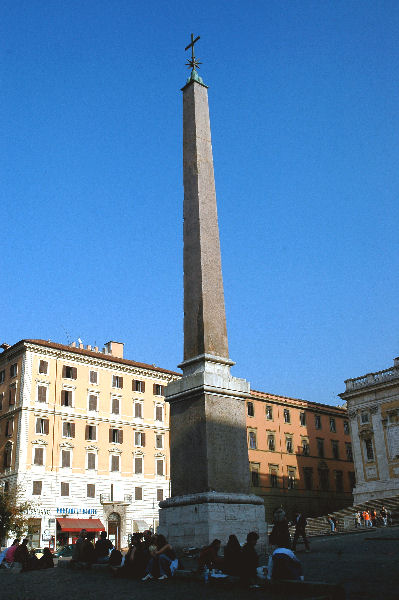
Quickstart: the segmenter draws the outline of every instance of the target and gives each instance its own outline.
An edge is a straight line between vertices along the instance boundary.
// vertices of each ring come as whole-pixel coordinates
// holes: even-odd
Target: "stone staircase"
[[[355,526],[355,513],[359,511],[375,509],[378,515],[382,505],[391,512],[392,524],[399,524],[399,496],[396,496],[388,498],[369,501],[358,505],[347,507],[338,511],[329,513],[332,516],[334,516],[337,522],[337,529],[338,533],[359,530],[361,529]],[[324,535],[332,532],[326,516],[307,518],[307,526],[306,531],[308,536]],[[292,538],[296,527],[291,526],[290,531]]]

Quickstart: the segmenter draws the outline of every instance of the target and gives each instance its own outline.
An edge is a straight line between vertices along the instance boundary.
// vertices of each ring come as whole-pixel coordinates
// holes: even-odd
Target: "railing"
[[[124,494],[123,500],[119,497],[115,499],[111,499],[111,495],[108,493],[102,493],[104,494],[100,494],[100,503],[102,504],[107,503],[111,503],[113,502],[118,503],[122,502],[131,504],[132,500],[132,495],[128,494]]]
[[[345,381],[346,385],[346,390],[352,390],[368,386],[373,385],[394,379],[399,378],[399,368],[395,366],[394,367],[373,373],[368,374],[357,378],[349,379]]]

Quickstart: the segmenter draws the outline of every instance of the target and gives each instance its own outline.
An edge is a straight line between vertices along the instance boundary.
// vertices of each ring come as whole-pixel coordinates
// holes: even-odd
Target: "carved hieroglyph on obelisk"
[[[204,545],[216,537],[225,540],[234,532],[242,542],[249,531],[256,530],[261,536],[261,542],[265,543],[265,516],[262,498],[249,494],[249,469],[246,430],[245,400],[250,397],[249,382],[231,376],[230,369],[234,362],[229,359],[213,162],[207,89],[196,70],[199,64],[194,55],[194,35],[190,45],[193,54],[188,62],[192,72],[183,90],[184,261],[184,359],[180,366],[184,372],[181,379],[166,387],[166,400],[170,403],[171,477],[171,498],[160,503],[160,529],[174,546]]]

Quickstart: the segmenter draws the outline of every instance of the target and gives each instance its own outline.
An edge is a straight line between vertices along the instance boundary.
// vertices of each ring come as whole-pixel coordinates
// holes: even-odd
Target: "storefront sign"
[[[28,515],[34,517],[39,517],[43,516],[50,515],[50,509],[44,508],[29,508],[27,511]]]
[[[80,514],[91,515],[97,515],[97,509],[79,508],[61,508],[57,507],[56,510],[56,514],[59,515],[76,515]]]

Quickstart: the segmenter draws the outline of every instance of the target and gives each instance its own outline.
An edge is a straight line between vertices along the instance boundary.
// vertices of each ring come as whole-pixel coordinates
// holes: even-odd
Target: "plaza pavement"
[[[6,600],[52,600],[61,598],[67,600],[117,600],[122,599],[153,600],[157,598],[164,600],[233,600],[265,597],[269,600],[296,600],[296,596],[279,594],[263,591],[251,591],[236,587],[217,586],[196,581],[174,579],[163,582],[153,581],[145,583],[122,579],[114,579],[107,572],[89,571],[73,571],[62,567],[42,572],[15,573],[4,569],[0,570],[0,598]],[[304,553],[302,544],[297,546],[297,554],[304,566],[305,580],[342,584],[346,590],[347,600],[399,600],[399,527],[392,527],[347,534],[330,535],[311,539],[311,553]]]

